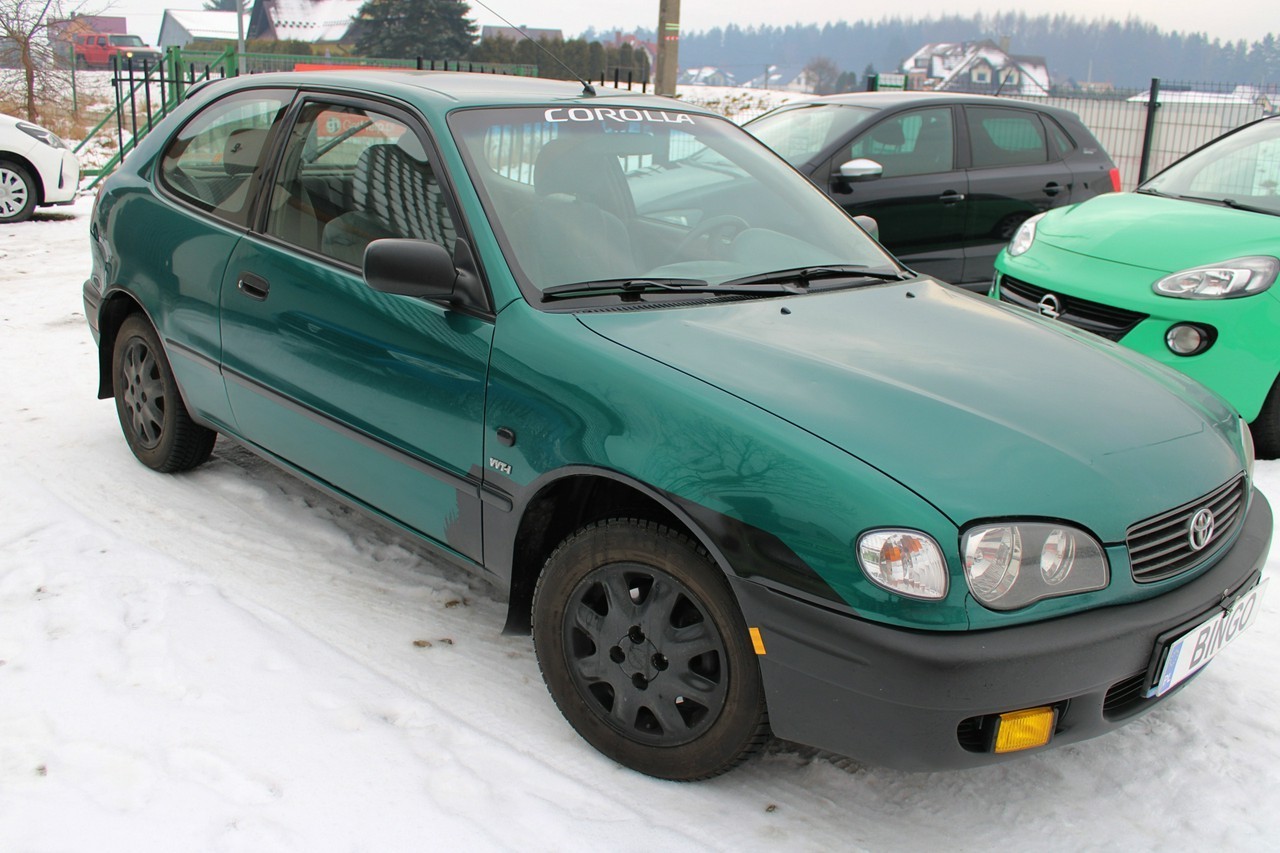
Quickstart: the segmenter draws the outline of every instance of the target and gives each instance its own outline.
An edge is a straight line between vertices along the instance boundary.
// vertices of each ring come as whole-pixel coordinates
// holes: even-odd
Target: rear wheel
[[[737,765],[768,740],[768,725],[759,670],[746,628],[725,578],[704,550],[686,536],[655,523],[634,519],[611,519],[583,528],[559,546],[546,564],[534,595],[533,632],[538,660],[547,686],[564,716],[580,735],[605,755],[642,773],[685,782],[717,775]]]
[[[1265,459],[1280,458],[1280,378],[1277,378],[1268,395],[1257,418],[1250,426],[1254,440],[1257,457]]]
[[[144,464],[158,471],[167,473],[187,470],[198,466],[210,457],[218,433],[196,423],[185,408],[170,367],[155,330],[141,314],[133,314],[123,322],[115,341],[112,366],[116,406],[123,432],[134,455]]]
[[[0,160],[0,223],[19,222],[29,218],[37,202],[38,189],[34,179],[27,169],[16,163]]]

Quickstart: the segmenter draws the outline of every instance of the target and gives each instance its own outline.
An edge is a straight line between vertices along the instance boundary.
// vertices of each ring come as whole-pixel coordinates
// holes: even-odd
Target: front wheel
[[[15,163],[7,161],[0,161],[0,223],[20,222],[29,218],[36,205],[38,192],[35,180],[26,168]]]
[[[182,400],[169,363],[154,329],[142,314],[132,314],[122,323],[113,348],[112,372],[117,412],[126,439],[135,456],[148,467],[166,473],[189,470],[206,461],[211,455],[218,433],[196,423],[191,417]]]
[[[568,723],[600,752],[626,766],[652,776],[688,782],[717,775],[739,764],[767,740],[769,733],[760,674],[746,626],[723,575],[700,546],[682,534],[655,523],[634,519],[613,519],[586,526],[561,544],[547,561],[533,599],[533,634],[538,661],[549,690]]]

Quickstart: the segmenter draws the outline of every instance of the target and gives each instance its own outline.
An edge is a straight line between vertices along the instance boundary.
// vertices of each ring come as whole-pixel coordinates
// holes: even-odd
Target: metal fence
[[[1186,154],[1229,131],[1259,118],[1276,113],[1280,107],[1280,96],[1275,89],[1248,85],[1167,83],[1155,78],[1147,90],[1112,90],[1104,92],[1059,92],[1034,100],[1070,110],[1078,115],[1111,155],[1121,172],[1123,189],[1129,190]]]

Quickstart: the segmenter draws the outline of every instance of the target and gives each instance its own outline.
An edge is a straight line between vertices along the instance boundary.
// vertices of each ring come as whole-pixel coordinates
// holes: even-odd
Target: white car
[[[0,113],[0,224],[26,220],[37,206],[68,204],[75,200],[80,178],[80,164],[72,150],[56,135],[43,127]]]

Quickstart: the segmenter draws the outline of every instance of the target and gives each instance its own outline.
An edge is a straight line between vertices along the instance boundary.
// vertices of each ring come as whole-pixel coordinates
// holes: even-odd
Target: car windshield
[[[1280,216],[1280,120],[1270,119],[1247,127],[1220,140],[1176,163],[1144,184],[1138,191],[1221,204]]]
[[[734,124],[717,117],[662,110],[613,107],[543,107],[457,111],[449,123],[515,275],[528,293],[573,284],[661,279],[714,285],[775,271],[837,266],[895,272],[899,266],[838,207]],[[839,280],[823,277],[821,286],[839,286]]]
[[[145,46],[140,37],[132,35],[119,35],[110,37],[111,45],[126,47],[136,47]]]
[[[749,123],[749,131],[795,167],[811,162],[824,151],[849,135],[851,131],[879,111],[871,107],[837,104],[819,104],[785,108],[767,114]]]

